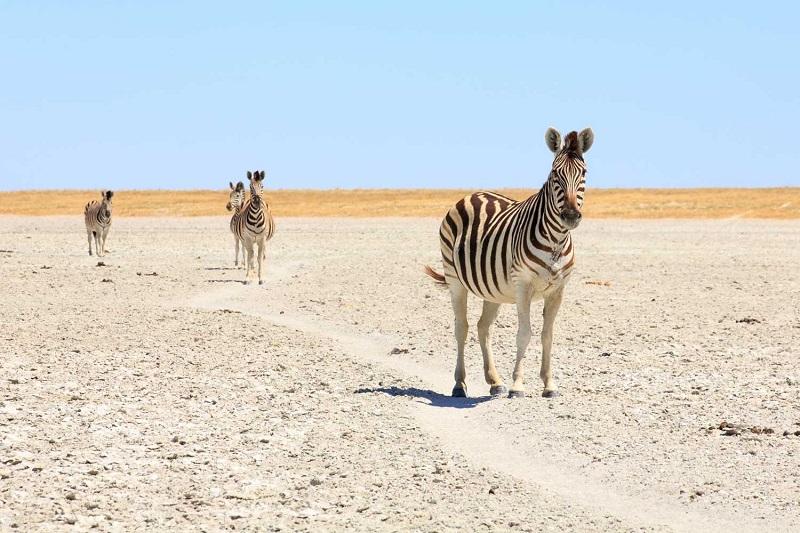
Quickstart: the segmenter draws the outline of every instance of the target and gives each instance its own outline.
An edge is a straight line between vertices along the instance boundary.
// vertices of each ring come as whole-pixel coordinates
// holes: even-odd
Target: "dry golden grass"
[[[591,189],[587,191],[584,213],[588,218],[779,218],[785,219],[800,218],[800,187],[762,189]],[[442,216],[455,201],[473,191],[429,189],[369,189],[365,190],[269,190],[266,194],[275,216],[343,216],[347,217],[392,216]],[[114,197],[114,216],[183,216],[226,215],[227,190],[212,191],[208,190],[176,191],[118,191]],[[80,215],[87,201],[100,198],[99,191],[50,190],[34,191],[0,192],[0,214],[37,215]],[[533,190],[507,189],[497,191],[521,200],[531,194]]]

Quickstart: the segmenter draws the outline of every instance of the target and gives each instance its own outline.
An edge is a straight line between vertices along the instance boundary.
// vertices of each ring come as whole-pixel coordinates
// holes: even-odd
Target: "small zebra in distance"
[[[252,172],[248,171],[247,176],[250,183],[250,198],[242,208],[236,224],[235,234],[241,238],[247,252],[247,259],[245,281],[247,285],[250,281],[250,275],[254,267],[255,256],[254,251],[254,245],[258,247],[257,255],[259,284],[263,284],[262,273],[263,269],[262,265],[266,254],[266,242],[271,239],[275,231],[275,224],[266,201],[263,197],[263,181],[265,177],[264,170]]]
[[[84,216],[89,248],[89,255],[92,256],[92,238],[94,237],[96,254],[100,257],[104,256],[106,252],[105,244],[111,223],[113,191],[101,191],[101,201],[92,201],[86,204],[84,211]]]
[[[484,376],[493,397],[505,394],[507,390],[495,367],[491,346],[490,329],[496,319],[501,303],[515,303],[518,317],[517,350],[510,397],[525,397],[523,362],[531,338],[530,309],[532,300],[543,299],[542,355],[540,376],[544,383],[543,397],[551,398],[559,395],[550,370],[554,322],[562,300],[564,289],[575,263],[571,232],[581,221],[587,168],[583,156],[593,144],[594,136],[591,129],[568,133],[562,146],[562,134],[550,127],[545,134],[546,145],[555,155],[548,179],[539,192],[521,202],[492,192],[479,192],[461,199],[449,210],[440,227],[440,242],[444,271],[441,275],[426,265],[425,273],[449,288],[454,312],[457,356],[452,397],[466,397],[464,347],[467,337],[467,296],[471,293],[483,299],[483,309],[477,328],[484,365]]]
[[[235,242],[235,265],[238,269],[239,251],[241,242],[242,258],[242,265],[245,266],[245,247],[241,237],[237,232],[237,228],[238,224],[237,220],[240,216],[243,208],[246,204],[245,199],[245,190],[243,182],[239,181],[235,187],[231,181],[229,184],[230,188],[229,201],[226,205],[226,209],[233,212],[230,222],[230,229],[233,234]]]

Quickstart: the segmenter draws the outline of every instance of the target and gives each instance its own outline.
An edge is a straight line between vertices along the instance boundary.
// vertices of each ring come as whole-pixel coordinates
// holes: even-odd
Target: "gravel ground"
[[[468,350],[469,399],[449,399],[454,359],[450,297],[420,272],[425,262],[439,267],[436,219],[282,219],[268,250],[267,284],[243,286],[244,271],[233,269],[233,244],[225,218],[117,219],[111,230],[106,258],[88,257],[82,219],[78,217],[0,218],[0,530],[191,530],[581,530],[797,530],[800,526],[800,376],[796,362],[800,335],[799,221],[586,221],[575,233],[578,264],[556,324],[553,367],[562,395],[550,401],[538,397],[538,341],[531,342],[528,379],[531,398],[488,400],[473,327]],[[495,354],[501,375],[510,380],[517,320],[513,307],[504,306],[494,333]],[[469,323],[476,324],[480,303],[472,299]]]

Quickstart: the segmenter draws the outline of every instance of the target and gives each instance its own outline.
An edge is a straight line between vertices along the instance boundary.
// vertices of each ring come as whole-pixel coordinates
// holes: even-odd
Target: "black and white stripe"
[[[250,183],[250,198],[243,206],[239,215],[236,219],[236,227],[234,233],[241,238],[247,253],[247,258],[245,282],[248,283],[250,274],[254,267],[254,246],[258,247],[257,259],[258,263],[258,274],[259,284],[263,284],[262,271],[262,265],[266,252],[266,242],[271,239],[275,231],[275,224],[271,214],[269,206],[263,196],[263,181],[266,173],[262,170],[254,173],[248,171],[247,176]]]
[[[92,241],[94,237],[95,251],[98,256],[104,256],[106,251],[105,245],[111,222],[113,191],[101,191],[101,201],[92,201],[86,204],[84,211],[84,216],[90,257],[92,254]]]
[[[463,345],[466,339],[466,304],[468,292],[484,299],[484,311],[477,327],[484,359],[485,375],[491,394],[501,394],[505,388],[495,369],[489,341],[489,331],[501,303],[516,303],[518,310],[517,362],[511,396],[523,395],[522,359],[530,339],[530,304],[533,299],[544,298],[543,354],[541,376],[545,384],[545,396],[554,396],[556,392],[550,369],[550,345],[552,341],[552,325],[561,302],[564,286],[574,266],[574,250],[570,232],[580,223],[585,187],[586,166],[583,155],[592,146],[593,136],[591,129],[568,133],[562,146],[560,133],[551,128],[545,135],[547,145],[555,154],[549,178],[539,192],[523,201],[517,201],[496,193],[480,192],[468,196],[457,202],[446,215],[440,227],[440,243],[444,269],[443,275],[427,268],[428,275],[449,286],[456,318],[456,333],[458,349],[454,395],[458,396],[466,393],[463,363]]]
[[[230,229],[234,237],[235,243],[235,266],[238,267],[239,261],[239,252],[241,243],[242,255],[242,265],[245,266],[245,249],[243,239],[239,232],[239,226],[238,219],[241,215],[245,201],[245,196],[246,192],[243,184],[240,180],[235,187],[231,181],[229,184],[230,188],[229,201],[226,206],[226,209],[233,212],[230,222]]]

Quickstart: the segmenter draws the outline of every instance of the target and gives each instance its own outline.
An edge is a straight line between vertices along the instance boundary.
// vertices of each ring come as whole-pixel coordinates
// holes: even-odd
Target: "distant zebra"
[[[86,204],[84,212],[85,223],[89,248],[89,255],[92,256],[92,237],[94,237],[95,245],[95,251],[98,256],[104,256],[106,251],[105,245],[108,233],[111,223],[113,191],[101,191],[101,201],[92,201]]]
[[[562,301],[564,288],[574,266],[574,252],[570,232],[580,224],[587,168],[583,156],[592,146],[594,137],[591,129],[568,133],[562,146],[561,134],[551,127],[545,134],[546,143],[555,156],[549,176],[539,193],[519,202],[492,192],[478,192],[462,199],[447,213],[440,227],[440,241],[444,276],[426,266],[426,273],[449,288],[455,316],[455,333],[457,344],[454,397],[466,396],[464,347],[467,336],[467,295],[471,293],[483,299],[483,309],[477,328],[483,358],[485,379],[493,396],[504,394],[507,390],[495,367],[490,341],[490,329],[496,318],[501,303],[516,303],[518,319],[516,362],[509,397],[524,397],[523,360],[531,338],[530,309],[532,300],[543,298],[542,356],[540,376],[544,383],[543,397],[558,396],[551,370],[551,352],[554,321]]]
[[[242,208],[245,204],[245,189],[243,184],[240,180],[234,188],[233,182],[229,182],[230,189],[229,197],[229,201],[226,206],[226,209],[233,212],[230,222],[230,228],[235,240],[235,266],[238,267],[240,243],[242,244],[242,265],[246,267],[245,258],[245,248],[241,236],[237,233],[238,219],[241,215]]]
[[[266,201],[263,197],[263,181],[266,173],[262,170],[254,173],[248,171],[247,176],[250,183],[250,197],[241,210],[240,215],[236,220],[235,234],[241,238],[247,252],[245,283],[249,283],[251,271],[254,267],[254,245],[258,246],[258,274],[259,284],[263,284],[262,273],[262,264],[266,254],[266,242],[271,239],[275,231],[275,224]]]

